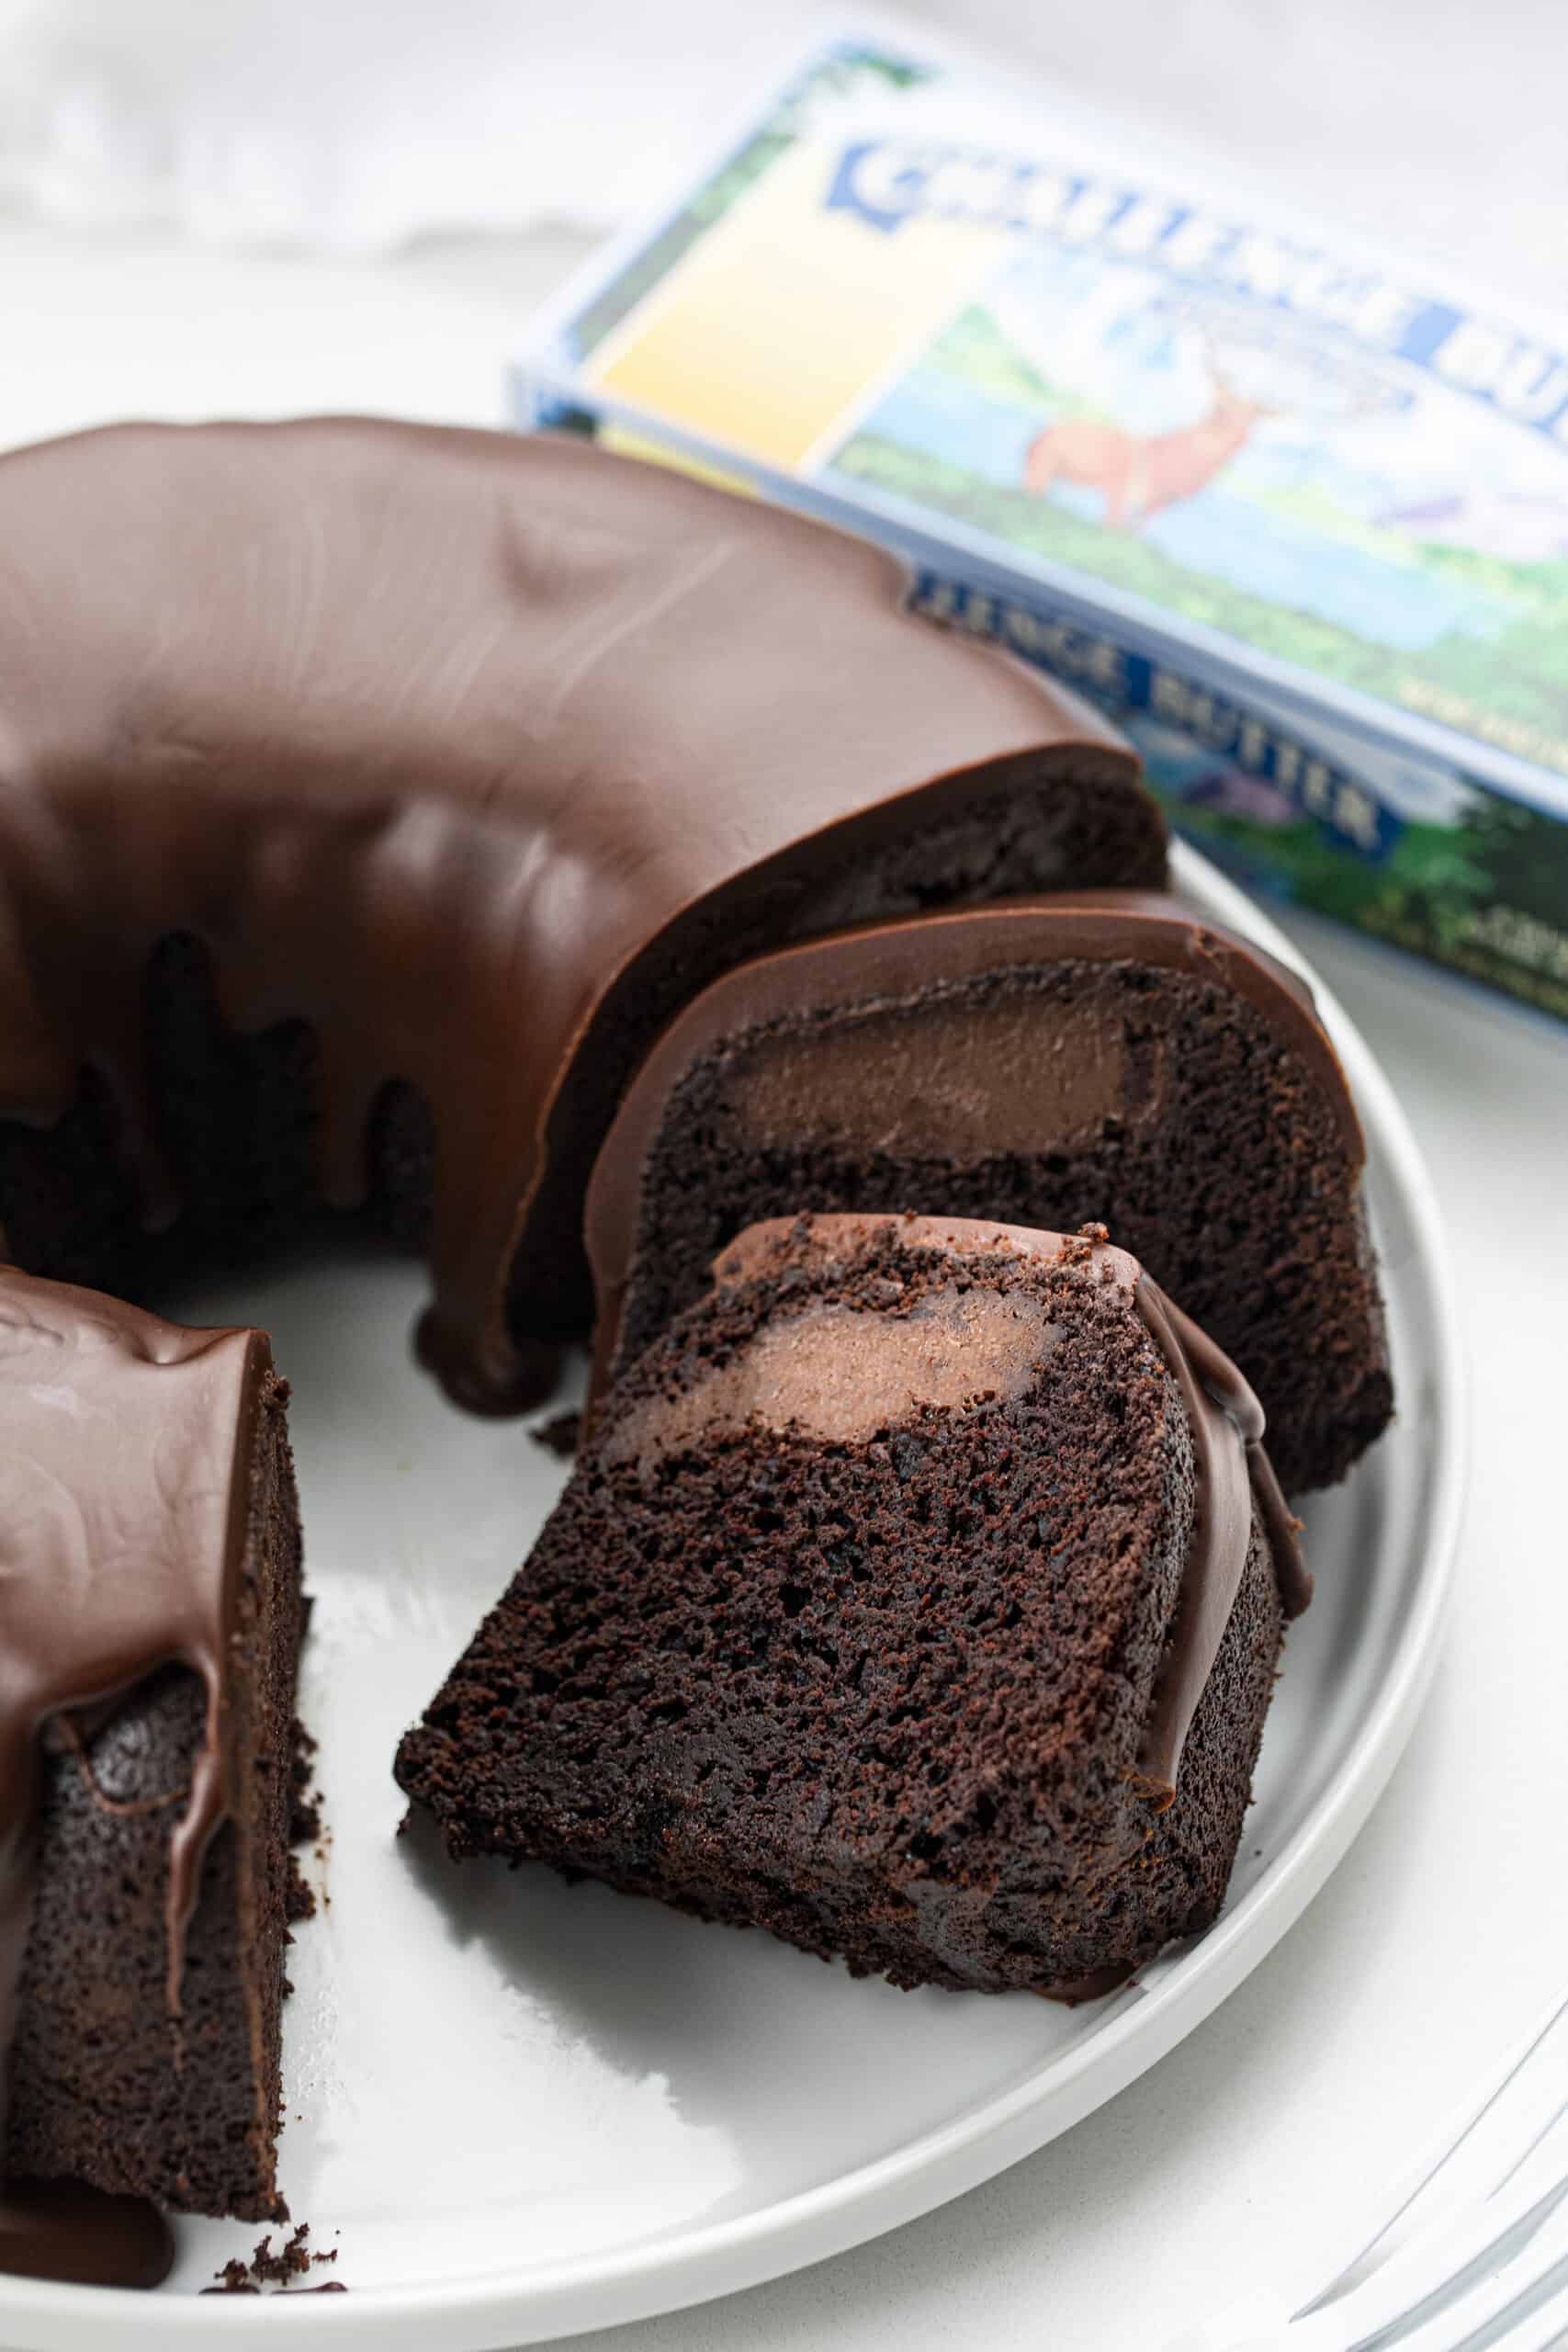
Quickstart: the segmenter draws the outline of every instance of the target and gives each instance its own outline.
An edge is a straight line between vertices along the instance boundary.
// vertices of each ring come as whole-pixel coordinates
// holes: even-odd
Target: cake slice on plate
[[[898,1984],[1090,1994],[1216,1915],[1231,1871],[1286,1618],[1308,1592],[1289,1517],[1258,1442],[1263,1419],[1242,1378],[1122,1251],[1100,1241],[958,1219],[819,1216],[753,1227],[722,1255],[712,1291],[650,1343],[599,1408],[567,1490],[529,1559],[398,1754],[400,1783],[437,1818],[451,1853],[536,1857],[718,1919],[753,1925]]]
[[[276,2176],[284,1956],[295,1884],[290,1849],[301,1545],[283,1383],[259,1330],[183,1329],[104,1296],[0,1268],[0,1523],[6,1670],[0,1693],[0,2014],[9,2026],[0,2267],[150,2285],[168,2260],[167,2233],[138,2199],[160,2207],[264,2220],[286,2215]]]
[[[1101,1221],[1238,1363],[1267,1408],[1271,1459],[1288,1492],[1337,1481],[1389,1421],[1393,1402],[1382,1309],[1360,1202],[1363,1140],[1348,1084],[1303,983],[1270,957],[1156,894],[1072,895],[863,928],[756,959],[710,987],[671,1023],[631,1089],[597,1163],[585,1231],[599,1296],[601,1374],[625,1365],[705,1287],[712,1257],[747,1223],[799,1211],[935,1211],[1066,1230]]]

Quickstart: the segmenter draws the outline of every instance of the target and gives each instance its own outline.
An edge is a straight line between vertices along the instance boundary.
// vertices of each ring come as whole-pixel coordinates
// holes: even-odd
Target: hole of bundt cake
[[[429,1107],[414,1087],[395,1080],[382,1086],[372,1105],[366,1134],[367,1199],[352,1215],[331,1209],[322,1198],[317,1170],[321,1069],[317,1040],[304,1022],[286,1019],[251,1035],[235,1031],[221,1015],[212,952],[193,933],[162,939],[151,956],[144,984],[142,1035],[147,1091],[156,1151],[178,1208],[165,1229],[148,1230],[115,1096],[100,1072],[84,1069],[76,1099],[58,1124],[43,1130],[0,1118],[0,1222],[11,1258],[28,1271],[149,1304],[164,1302],[192,1278],[354,1236],[358,1246],[379,1239],[400,1251],[420,1252],[427,1246],[435,1138]]]

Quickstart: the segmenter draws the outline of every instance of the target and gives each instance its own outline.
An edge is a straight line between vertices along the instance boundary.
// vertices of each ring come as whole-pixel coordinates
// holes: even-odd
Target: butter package
[[[884,35],[848,34],[812,54],[661,218],[617,243],[538,324],[513,375],[517,424],[571,429],[799,507],[893,546],[908,562],[911,605],[938,622],[998,641],[1090,695],[1134,737],[1178,828],[1248,885],[1292,899],[1568,1020],[1568,330],[1503,317],[1486,301],[1232,191],[1154,185],[1137,141],[1064,115],[952,57],[911,55]]]

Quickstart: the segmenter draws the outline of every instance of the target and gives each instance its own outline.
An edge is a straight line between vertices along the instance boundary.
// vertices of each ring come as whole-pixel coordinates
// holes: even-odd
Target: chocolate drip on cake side
[[[107,1298],[0,1269],[0,1407],[7,1438],[0,1464],[0,1544],[5,1545],[4,1674],[0,1680],[0,2098],[8,2086],[17,1995],[29,1927],[42,1748],[51,1739],[90,1771],[83,1743],[116,1704],[164,1666],[179,1663],[198,1676],[206,1694],[206,1731],[186,1787],[167,1792],[172,1826],[165,1904],[166,1996],[177,2056],[185,1939],[209,1843],[235,1802],[225,1736],[227,1658],[246,1531],[244,1475],[270,1354],[260,1333],[233,1329],[187,1331]],[[22,2183],[0,2190],[0,2269],[97,2283],[151,2287],[165,2275],[174,2255],[167,2225],[152,2205],[73,2184]]]
[[[1140,1269],[1133,1303],[1180,1390],[1192,1432],[1196,1476],[1193,1517],[1175,1623],[1160,1673],[1141,1756],[1138,1786],[1163,1811],[1173,1802],[1183,1744],[1214,1663],[1244,1575],[1252,1529],[1254,1500],[1271,1551],[1283,1615],[1293,1620],[1310,1602],[1313,1584],[1299,1546],[1299,1523],[1290,1511],[1263,1447],[1265,1417],[1256,1396],[1230,1359]]]
[[[705,956],[706,975],[862,877],[874,905],[875,854],[982,798],[1069,776],[1141,802],[1132,755],[1090,711],[1017,663],[905,615],[901,568],[883,552],[795,516],[570,443],[331,419],[277,427],[116,428],[0,459],[0,1116],[51,1128],[70,1110],[85,1069],[107,1085],[147,1227],[172,1223],[181,1204],[147,1085],[141,1006],[150,956],[171,935],[195,938],[210,957],[220,1014],[238,1035],[302,1021],[320,1049],[316,1175],[330,1205],[357,1207],[368,1193],[367,1125],[384,1087],[402,1083],[425,1098],[435,1131],[423,1355],[463,1402],[510,1410],[546,1392],[547,1347],[520,1348],[507,1321],[507,1275],[550,1159],[568,1079],[637,1020],[650,956],[671,982]]]

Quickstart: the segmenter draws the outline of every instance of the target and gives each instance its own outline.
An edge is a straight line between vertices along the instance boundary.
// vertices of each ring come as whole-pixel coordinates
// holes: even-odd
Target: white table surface
[[[1055,2145],[942,2211],[851,2255],[717,2305],[576,2340],[597,2352],[777,2352],[829,2345],[851,2352],[907,2352],[946,2342],[1010,2352],[1157,2352],[1219,2301],[1269,2282],[1306,2229],[1348,2221],[1568,1971],[1568,1872],[1562,1869],[1568,1624],[1568,1033],[1499,1008],[1315,922],[1287,918],[1381,1056],[1431,1162],[1468,1307],[1476,1438],[1473,1486],[1447,1659],[1408,1753],[1373,1821],[1306,1917],[1221,2012],[1145,2079]],[[145,239],[106,244],[0,219],[0,446],[128,413],[180,417],[359,409],[479,423],[500,422],[500,356],[510,332],[580,250],[568,237],[436,248],[377,266],[214,256]]]

